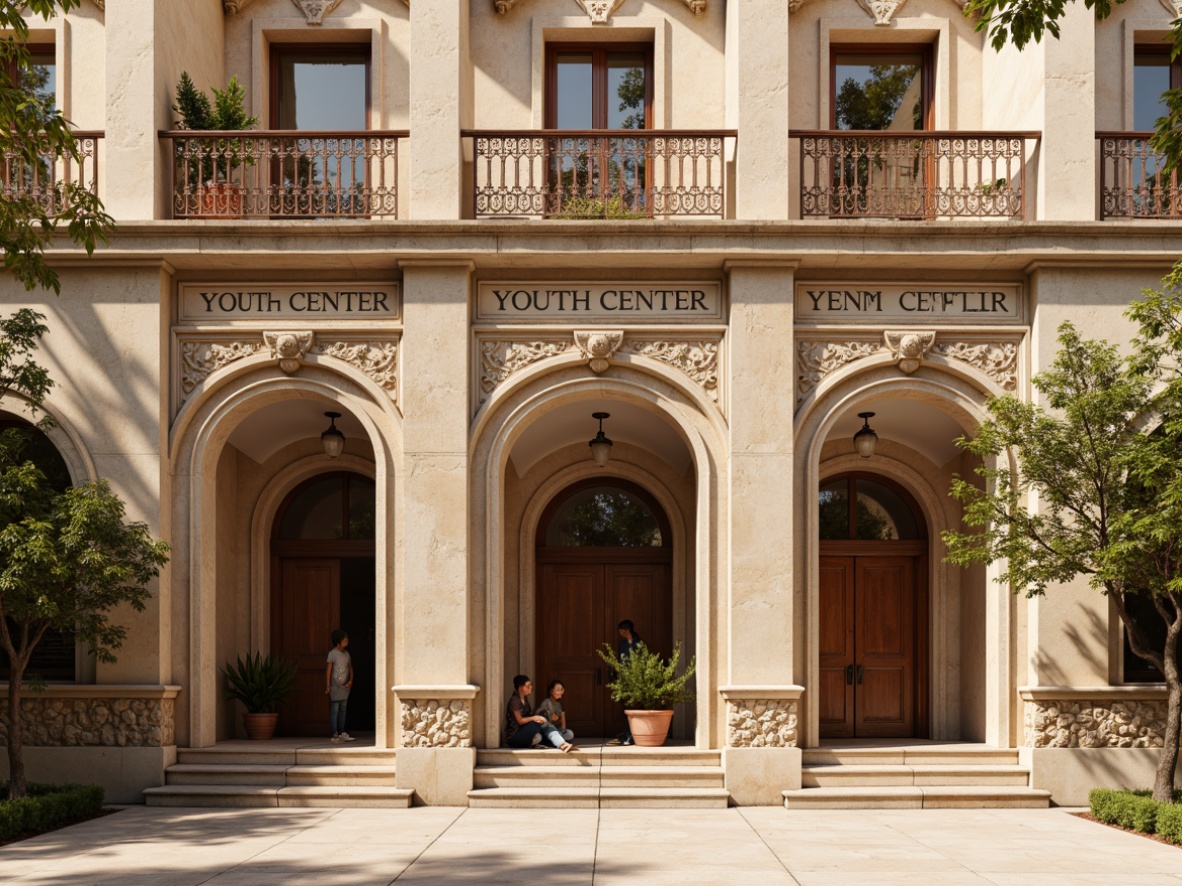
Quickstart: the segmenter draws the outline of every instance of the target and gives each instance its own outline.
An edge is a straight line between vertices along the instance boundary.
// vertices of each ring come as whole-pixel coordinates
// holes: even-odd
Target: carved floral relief
[[[263,341],[210,342],[206,341],[186,341],[181,344],[180,382],[182,392],[186,397],[211,374],[229,364],[254,355],[262,349]]]
[[[859,4],[875,19],[875,24],[879,26],[885,26],[890,24],[893,17],[905,4],[906,0],[858,0]]]
[[[827,377],[849,363],[872,355],[882,348],[878,341],[852,341],[838,342],[810,341],[806,340],[797,343],[797,404],[801,402]]]
[[[624,351],[661,361],[681,371],[703,388],[709,397],[717,402],[719,394],[718,385],[718,370],[719,342],[706,341],[638,340],[626,342]]]
[[[941,356],[962,362],[974,367],[992,379],[1005,391],[1012,392],[1017,389],[1019,348],[1017,342],[953,342],[936,344],[931,351]]]
[[[397,401],[398,375],[398,341],[341,341],[325,342],[317,342],[316,350],[320,354],[339,359],[355,367],[378,384],[390,394],[391,398]]]
[[[543,359],[560,355],[576,348],[575,343],[568,339],[546,341],[542,340],[524,341],[487,340],[480,343],[480,403],[486,401],[495,389],[515,372]]]
[[[575,343],[584,357],[588,359],[589,368],[597,374],[601,374],[609,367],[611,358],[620,346],[624,335],[623,330],[592,330],[588,331],[575,331],[574,336]]]

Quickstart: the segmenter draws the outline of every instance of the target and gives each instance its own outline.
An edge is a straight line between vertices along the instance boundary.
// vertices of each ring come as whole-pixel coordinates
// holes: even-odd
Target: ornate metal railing
[[[1170,219],[1182,218],[1182,191],[1179,187],[1177,172],[1163,176],[1164,157],[1149,146],[1153,132],[1097,132],[1100,154],[1100,218],[1137,218]]]
[[[980,218],[1025,218],[1030,210],[1026,181],[1028,158],[1040,135],[1035,132],[835,131],[793,131],[790,137],[799,139],[801,216],[805,218],[882,218],[921,219],[965,217]]]
[[[726,209],[726,141],[736,137],[736,131],[672,130],[627,131],[607,130],[530,130],[522,131],[467,131],[461,135],[474,141],[474,215],[478,218],[533,217],[568,218],[635,218],[701,216],[725,217]]]
[[[397,218],[398,140],[408,137],[407,131],[252,131],[244,132],[166,131],[159,134],[170,142],[173,161],[172,212],[174,218]]]
[[[100,131],[75,131],[74,135],[80,154],[80,161],[67,157],[55,160],[51,151],[36,151],[39,161],[31,163],[15,152],[5,152],[0,170],[0,194],[9,201],[30,197],[48,216],[58,215],[65,209],[67,199],[60,186],[69,182],[96,194],[98,190],[99,162],[99,148],[104,133]]]

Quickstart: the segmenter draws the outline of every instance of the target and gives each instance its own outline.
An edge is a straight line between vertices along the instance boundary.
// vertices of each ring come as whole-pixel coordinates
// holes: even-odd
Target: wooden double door
[[[926,578],[922,556],[908,553],[821,556],[819,578],[819,724],[821,737],[923,737],[926,731],[926,663],[924,654],[926,631]]]
[[[288,705],[281,709],[277,735],[318,736],[328,735],[328,701],[325,692],[326,656],[332,646],[331,633],[340,626],[351,636],[348,651],[353,662],[355,678],[348,705],[347,728],[352,731],[373,731],[375,718],[374,667],[374,561],[373,557],[283,556],[273,560],[272,625],[272,652],[297,665],[296,689]]]
[[[544,698],[546,685],[555,678],[563,682],[566,692],[563,702],[568,727],[581,737],[616,735],[626,727],[622,705],[613,702],[606,685],[610,678],[608,667],[597,654],[605,642],[616,650],[619,621],[630,619],[646,646],[667,655],[672,652],[672,589],[668,549],[612,549],[608,548],[554,549],[550,552],[543,548],[538,551],[536,621],[536,673],[531,675],[535,684],[534,705]]]

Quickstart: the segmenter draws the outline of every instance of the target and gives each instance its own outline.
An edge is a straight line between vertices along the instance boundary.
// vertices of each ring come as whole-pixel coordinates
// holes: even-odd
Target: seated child
[[[548,695],[538,706],[536,713],[545,717],[561,734],[567,742],[571,742],[574,737],[573,731],[567,728],[565,714],[561,702],[565,689],[564,684],[558,680],[552,680],[547,688]]]

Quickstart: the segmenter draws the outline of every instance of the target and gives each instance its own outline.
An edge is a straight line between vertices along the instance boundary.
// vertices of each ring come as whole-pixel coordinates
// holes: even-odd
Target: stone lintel
[[[179,685],[129,684],[61,684],[49,683],[41,690],[33,690],[26,685],[21,692],[22,699],[39,698],[64,699],[79,698],[115,699],[134,698],[154,698],[169,699],[176,698],[183,687]],[[0,693],[7,694],[8,683],[0,680]]]
[[[768,699],[782,699],[795,700],[800,698],[805,691],[803,686],[790,684],[789,685],[765,686],[730,685],[718,688],[719,693],[727,700]]]
[[[456,699],[473,700],[480,691],[480,686],[470,685],[397,685],[390,687],[400,698],[418,700],[452,700]]]
[[[1088,700],[1119,701],[1158,700],[1167,698],[1167,691],[1164,684],[1138,684],[1140,685],[1074,686],[1033,686],[1019,687],[1018,692],[1023,700],[1029,702],[1065,700]]]

